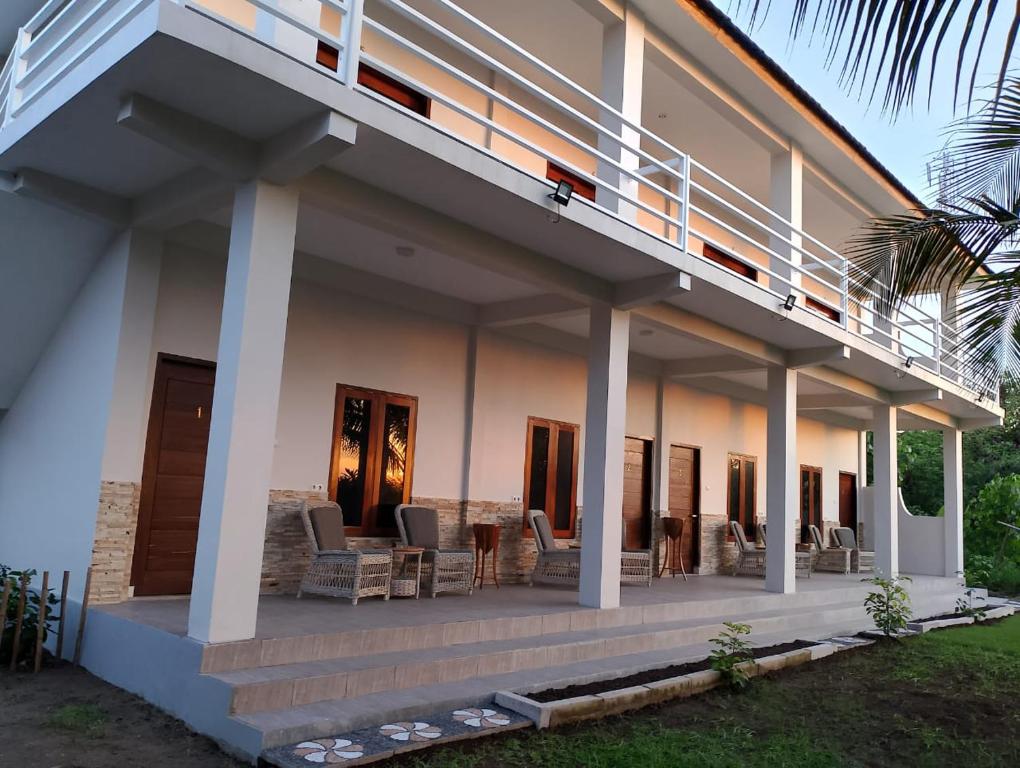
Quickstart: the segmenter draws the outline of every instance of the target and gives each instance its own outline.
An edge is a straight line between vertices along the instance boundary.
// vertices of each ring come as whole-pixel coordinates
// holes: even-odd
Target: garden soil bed
[[[0,672],[0,707],[4,711],[0,727],[0,766],[14,768],[240,768],[248,765],[226,755],[209,739],[194,733],[178,720],[161,712],[137,697],[110,685],[83,670],[51,662],[38,674]]]
[[[582,696],[593,695],[643,685],[710,669],[710,660],[706,658],[698,661],[649,670],[622,677],[557,688],[552,688],[537,692],[525,694],[529,699],[541,703],[548,703]],[[753,657],[757,659],[814,646],[819,643],[807,641],[794,641],[767,647],[752,649]]]

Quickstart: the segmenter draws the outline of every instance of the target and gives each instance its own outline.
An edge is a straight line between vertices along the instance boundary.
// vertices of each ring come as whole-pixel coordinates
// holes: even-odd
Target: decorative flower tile
[[[309,768],[320,765],[339,765],[352,766],[375,761],[399,752],[424,748],[435,744],[482,736],[495,730],[508,730],[527,727],[532,724],[530,720],[516,713],[505,712],[489,707],[470,707],[423,716],[404,722],[392,722],[326,738],[313,739],[290,745],[267,750],[262,756],[267,764],[284,768]]]

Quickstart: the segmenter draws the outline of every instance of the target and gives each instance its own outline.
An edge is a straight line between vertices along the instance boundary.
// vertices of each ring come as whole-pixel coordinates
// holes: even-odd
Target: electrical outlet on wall
[[[318,491],[320,492],[324,490],[324,485],[321,483],[316,483],[312,484],[312,491]]]
[[[516,495],[512,497],[512,501],[515,502],[520,502],[521,500],[521,496],[516,496]]]

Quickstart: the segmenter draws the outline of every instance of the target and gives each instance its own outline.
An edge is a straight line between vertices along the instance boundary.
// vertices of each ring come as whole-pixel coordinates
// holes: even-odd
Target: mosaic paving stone
[[[410,721],[392,722],[326,738],[312,739],[266,751],[262,757],[267,764],[281,768],[311,768],[318,765],[341,765],[354,766],[380,760],[397,753],[484,735],[496,732],[530,727],[533,721],[518,714],[492,707],[468,707],[417,718]]]

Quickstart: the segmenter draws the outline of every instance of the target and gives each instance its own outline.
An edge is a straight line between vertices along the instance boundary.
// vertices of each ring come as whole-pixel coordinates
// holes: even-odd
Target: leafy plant
[[[993,478],[967,507],[964,516],[964,536],[967,551],[989,557],[993,565],[1000,561],[1020,563],[1020,536],[1012,535],[1007,527],[1001,525],[999,521],[1020,526],[1020,473],[1006,476]]]
[[[957,598],[956,609],[957,613],[966,616],[973,617],[979,620],[984,618],[987,611],[987,606],[974,606],[974,589],[966,589],[964,597]]]
[[[713,670],[719,672],[723,680],[733,688],[741,688],[747,684],[748,678],[741,664],[754,658],[750,644],[742,637],[750,633],[751,627],[745,624],[730,622],[724,622],[725,629],[718,637],[711,639],[711,643],[717,646],[710,655],[710,665]]]
[[[31,582],[38,573],[34,570],[16,571],[5,565],[0,563],[0,595],[6,582],[11,582],[11,590],[2,629],[2,655],[0,655],[0,665],[6,665],[10,663],[16,628],[17,612],[21,594],[21,579],[25,576],[28,586],[23,616],[18,657],[19,664],[32,658],[40,625],[39,619],[40,593],[31,589]],[[54,608],[58,604],[58,600],[52,592],[48,594],[46,619],[41,629],[44,641],[52,628],[54,622],[60,620]]]
[[[863,580],[879,588],[869,593],[864,602],[865,609],[879,630],[887,637],[897,637],[899,632],[905,629],[910,618],[910,600],[909,595],[902,582],[910,581],[910,577],[902,577],[886,579],[879,576]]]
[[[108,718],[104,711],[98,706],[91,704],[68,704],[59,708],[51,714],[47,722],[50,727],[82,734],[91,738],[103,737]]]

